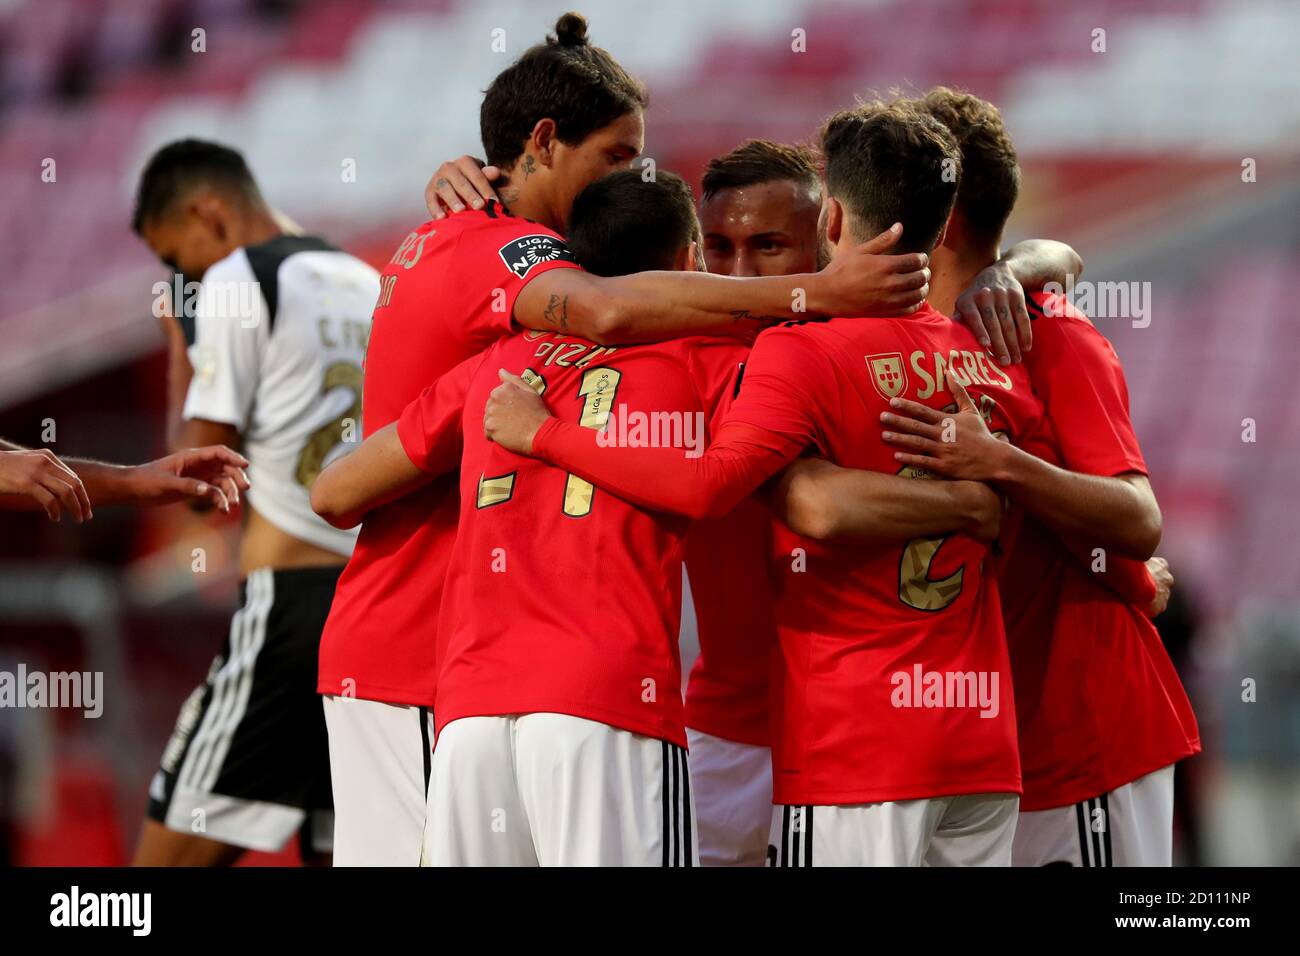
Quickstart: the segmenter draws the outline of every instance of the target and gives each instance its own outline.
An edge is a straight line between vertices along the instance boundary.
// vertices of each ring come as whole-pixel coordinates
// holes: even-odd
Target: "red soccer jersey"
[[[773,520],[767,508],[751,498],[740,502],[728,515],[696,521],[687,538],[686,565],[697,622],[699,653],[689,677],[686,694],[686,722],[689,727],[723,739],[756,746],[770,746],[769,678],[776,641],[775,616],[768,573]]]
[[[552,413],[587,429],[603,428],[618,441],[664,441],[704,449],[708,422],[731,394],[747,345],[734,340],[698,338],[612,349],[550,332],[512,336],[452,372],[408,408],[399,421],[399,434],[410,459],[425,470],[441,470],[459,447],[449,436],[463,435],[460,518],[438,629],[440,661],[435,712],[438,728],[461,717],[536,712],[567,713],[685,746],[678,634],[686,519],[645,511],[543,461],[513,455],[483,437],[483,408],[503,366],[534,384]]]
[[[686,701],[686,726],[723,739],[758,746],[770,746],[769,678],[776,641],[775,621],[768,570],[773,518],[763,504],[747,498],[726,515],[698,520],[688,532],[685,561],[696,618],[699,652],[688,679]]]
[[[391,423],[426,386],[465,359],[479,353],[510,331],[515,299],[528,281],[553,268],[577,268],[561,239],[549,229],[506,213],[496,202],[489,202],[484,210],[459,213],[443,220],[427,222],[406,238],[382,273],[380,298],[375,309],[365,367],[363,408],[366,435]],[[434,695],[436,652],[430,622],[436,621],[456,527],[458,503],[454,474],[366,515],[353,555],[341,575],[321,643],[317,692],[412,705],[431,705]]]
[[[1032,518],[1025,517],[1009,539],[1003,577],[1004,612],[1014,674],[1024,786],[1021,809],[1031,811],[1069,805],[1102,794],[1199,751],[1199,734],[1192,708],[1157,632],[1141,606],[1116,594],[1135,591],[1124,583],[1147,573],[1139,563],[1110,556],[1106,573],[1095,573],[1069,552],[1053,534]],[[1129,416],[1128,396],[1122,368],[1112,347],[1084,315],[1059,296],[1036,295],[1030,306],[1035,341],[1024,362],[1035,392],[1042,400],[1055,438],[1057,463],[1072,471],[1104,476],[1147,471]]]
[[[796,804],[845,804],[987,792],[1020,792],[1009,667],[996,585],[985,547],[962,535],[881,548],[857,546],[810,554],[805,570],[792,569],[780,586],[776,607],[782,659],[779,731],[774,740],[775,801]],[[1040,428],[1038,406],[1021,374],[1001,371],[981,352],[970,334],[928,307],[905,319],[843,319],[787,325],[760,334],[747,364],[743,388],[707,455],[693,461],[665,450],[599,447],[579,430],[550,419],[534,438],[535,453],[645,504],[693,514],[720,513],[809,446],[842,466],[899,472],[880,434],[879,416],[892,396],[903,395],[939,408],[949,404],[942,368],[951,366],[976,393],[995,428],[1017,437]]]

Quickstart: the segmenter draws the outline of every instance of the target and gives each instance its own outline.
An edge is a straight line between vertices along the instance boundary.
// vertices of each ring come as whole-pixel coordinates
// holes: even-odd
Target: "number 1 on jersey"
[[[581,426],[596,429],[603,428],[608,422],[621,377],[621,372],[611,368],[599,367],[585,370],[578,394],[584,400],[579,422]],[[570,473],[565,484],[563,513],[569,516],[580,517],[590,513],[595,489],[592,484]]]

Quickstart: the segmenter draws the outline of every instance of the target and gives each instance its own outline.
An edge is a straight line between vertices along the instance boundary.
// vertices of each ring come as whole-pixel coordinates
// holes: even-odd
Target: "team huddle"
[[[465,157],[439,168],[427,194],[432,218],[403,240],[381,273],[287,223],[269,207],[238,152],[192,139],[162,148],[142,173],[134,228],[166,264],[203,283],[191,307],[168,315],[172,444],[239,448],[227,467],[243,492],[240,607],[208,676],[185,703],[154,780],[138,864],[217,864],[300,837],[305,860],[343,865],[1170,865],[1174,764],[1201,749],[1194,714],[1152,622],[1172,582],[1159,557],[1160,515],[1131,422],[1123,370],[1107,339],[1063,297],[1040,290],[1083,268],[1068,245],[1043,239],[1000,248],[1021,180],[1014,149],[994,105],[948,88],[848,108],[825,121],[815,148],[752,139],[707,165],[699,207],[681,177],[640,163],[646,91],[567,14],[487,88],[479,117],[487,167]],[[678,643],[684,599],[693,608],[701,651],[684,685]]]

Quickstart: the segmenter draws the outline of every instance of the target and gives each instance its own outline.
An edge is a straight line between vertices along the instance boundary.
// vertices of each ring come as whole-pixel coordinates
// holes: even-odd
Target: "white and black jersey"
[[[357,531],[336,529],[315,515],[310,506],[310,485],[325,465],[361,441],[362,367],[372,314],[379,292],[378,273],[364,262],[312,236],[283,235],[259,245],[243,247],[210,267],[196,299],[194,341],[189,350],[194,372],[184,408],[184,417],[231,424],[240,430],[250,467],[248,501],[259,514],[293,537],[348,557],[352,551]]]

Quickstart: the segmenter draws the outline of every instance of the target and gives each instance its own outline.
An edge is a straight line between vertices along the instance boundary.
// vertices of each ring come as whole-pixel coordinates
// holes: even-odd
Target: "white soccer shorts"
[[[425,826],[424,863],[437,866],[693,866],[697,861],[692,794],[686,750],[676,745],[573,716],[549,713],[461,718],[444,726],[434,749]]]
[[[690,772],[695,800],[700,864],[704,866],[762,866],[766,863],[769,833],[772,816],[772,776],[770,748],[731,741],[688,728]]]
[[[1174,765],[1169,765],[1102,795],[1076,804],[1045,810],[1020,813],[1013,848],[1013,863],[1017,866],[1067,865],[1085,867],[1172,866],[1173,788]]]
[[[431,762],[432,718],[428,708],[391,704],[341,696],[323,697],[328,736],[334,807],[334,866],[417,866],[420,860],[426,807],[426,791]]]
[[[772,866],[1010,866],[1019,799],[1015,794],[980,794],[843,806],[774,806],[768,860]]]

